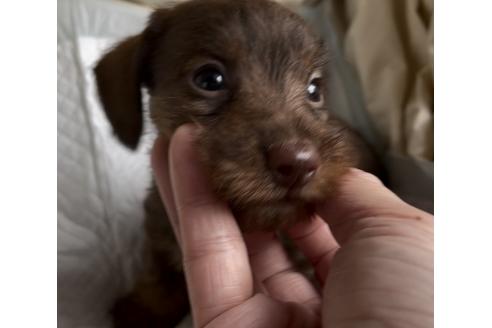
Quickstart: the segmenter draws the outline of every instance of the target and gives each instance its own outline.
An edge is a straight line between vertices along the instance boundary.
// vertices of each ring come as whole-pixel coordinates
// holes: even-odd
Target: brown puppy
[[[141,87],[146,87],[150,95],[150,115],[159,133],[169,138],[177,127],[187,122],[193,122],[202,127],[198,140],[203,160],[210,173],[210,182],[220,196],[229,203],[243,229],[278,229],[298,220],[309,219],[314,203],[327,197],[333,189],[336,179],[350,166],[358,163],[353,145],[360,142],[327,112],[325,97],[327,55],[321,42],[310,30],[301,18],[276,3],[264,0],[194,0],[169,9],[157,10],[151,17],[146,29],[140,34],[123,41],[102,58],[95,70],[100,95],[104,108],[118,138],[131,149],[137,146],[143,128]],[[180,267],[179,251],[159,196],[153,186],[146,202],[147,266],[134,291],[118,303],[114,311],[117,326],[141,327],[174,326],[187,311],[187,299]]]

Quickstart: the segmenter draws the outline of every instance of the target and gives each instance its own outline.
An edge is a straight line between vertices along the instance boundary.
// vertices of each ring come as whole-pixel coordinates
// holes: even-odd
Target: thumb
[[[427,213],[409,205],[403,201],[391,191],[383,185],[381,181],[374,176],[358,169],[350,169],[339,181],[338,189],[334,196],[317,206],[317,212],[321,218],[327,222],[333,234],[341,246],[353,235],[357,232],[376,225],[381,226],[381,222],[391,219],[410,220],[415,221],[432,220],[432,216]]]

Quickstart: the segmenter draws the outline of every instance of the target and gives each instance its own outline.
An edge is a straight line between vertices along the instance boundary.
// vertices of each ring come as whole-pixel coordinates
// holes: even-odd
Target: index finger
[[[307,258],[315,270],[318,281],[323,285],[328,275],[332,260],[334,256],[340,247],[331,232],[327,224],[319,217],[315,216],[314,218],[308,221],[303,221],[298,223],[289,229],[287,232],[289,236],[294,242],[298,248]]]
[[[197,326],[203,326],[222,313],[245,301],[253,295],[253,278],[249,264],[247,251],[238,226],[226,204],[218,199],[210,189],[203,169],[199,164],[199,159],[194,146],[194,128],[188,124],[179,128],[171,140],[170,149],[170,163],[171,179],[175,200],[181,238],[184,266],[192,308],[193,316]]]

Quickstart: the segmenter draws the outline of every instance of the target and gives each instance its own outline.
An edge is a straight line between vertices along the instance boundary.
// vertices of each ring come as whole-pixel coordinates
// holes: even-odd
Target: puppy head
[[[340,127],[328,116],[325,98],[326,78],[325,73],[326,54],[319,40],[299,17],[276,3],[263,0],[194,0],[172,8],[155,11],[143,33],[124,41],[102,58],[95,70],[102,103],[117,135],[122,142],[132,148],[136,147],[142,128],[140,86],[148,87],[150,97],[150,115],[160,133],[169,137],[179,125],[192,121],[201,127],[198,139],[203,160],[209,170],[212,184],[219,195],[229,202],[242,227],[246,229],[274,229],[310,216],[314,203],[326,197],[332,189],[335,179],[342,174],[351,161]]]

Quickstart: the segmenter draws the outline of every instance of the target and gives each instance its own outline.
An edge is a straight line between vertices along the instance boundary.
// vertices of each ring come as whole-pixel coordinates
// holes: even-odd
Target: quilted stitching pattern
[[[95,62],[112,43],[123,36],[138,32],[143,26],[148,12],[137,7],[113,1],[68,1],[59,2],[58,37],[58,222],[58,310],[60,327],[109,327],[107,311],[116,296],[124,292],[131,286],[138,263],[138,256],[141,244],[143,211],[141,205],[150,181],[150,170],[148,160],[148,151],[153,135],[152,131],[146,131],[144,140],[136,153],[126,150],[114,137],[97,99],[92,68]]]

